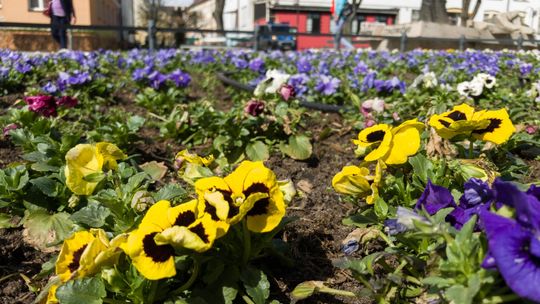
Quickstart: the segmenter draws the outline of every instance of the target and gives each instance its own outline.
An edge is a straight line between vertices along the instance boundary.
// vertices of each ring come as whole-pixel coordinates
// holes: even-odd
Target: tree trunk
[[[215,6],[215,11],[213,12],[213,16],[216,22],[217,26],[217,30],[224,30],[223,17],[224,8],[225,4],[225,0],[215,0],[216,5]]]
[[[467,22],[469,18],[469,9],[471,2],[471,0],[462,0],[462,6],[461,13],[460,18],[461,16],[460,24],[462,27],[466,27],[467,26]]]
[[[420,20],[428,22],[434,22],[438,23],[449,24],[450,22],[449,16],[446,10],[446,0],[422,0],[420,12]]]

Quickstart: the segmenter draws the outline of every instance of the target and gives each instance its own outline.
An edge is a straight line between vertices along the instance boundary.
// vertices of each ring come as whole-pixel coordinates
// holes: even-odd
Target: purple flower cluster
[[[161,88],[168,82],[173,83],[176,87],[183,88],[188,86],[191,81],[191,78],[189,74],[178,69],[173,71],[168,74],[164,74],[156,70],[155,70],[151,66],[144,68],[139,68],[135,69],[132,73],[132,79],[138,82],[146,83],[153,88],[157,90]]]
[[[322,94],[327,96],[330,95],[334,94],[337,90],[341,82],[339,79],[331,76],[324,75],[320,75],[315,87],[315,90]]]
[[[423,193],[416,203],[415,209],[420,211],[423,207],[429,215],[433,215],[442,209],[452,207],[455,209],[447,216],[446,220],[452,224],[455,228],[460,229],[474,215],[479,214],[481,210],[487,210],[491,206],[494,195],[488,184],[476,178],[472,178],[464,184],[464,193],[459,200],[460,204],[456,204],[450,190],[444,187],[436,185],[429,181]],[[475,228],[479,230],[481,224]]]
[[[497,180],[493,183],[493,189],[497,202],[513,208],[515,212],[515,218],[509,218],[486,210],[480,213],[480,218],[485,230],[488,241],[488,247],[489,253],[484,262],[483,267],[495,267],[499,270],[507,285],[517,294],[521,297],[536,302],[540,302],[540,264],[540,187],[533,185],[525,192],[521,191],[513,184]]]
[[[53,96],[49,95],[39,95],[35,96],[24,97],[24,101],[28,104],[30,111],[37,113],[42,116],[47,117],[52,117],[57,116],[57,108],[60,107],[71,108],[77,105],[78,101],[76,98],[68,96],[63,96],[57,99]]]

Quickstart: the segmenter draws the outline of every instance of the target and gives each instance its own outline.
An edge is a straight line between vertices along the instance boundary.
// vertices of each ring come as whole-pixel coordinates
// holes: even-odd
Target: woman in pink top
[[[70,24],[71,22],[76,23],[76,18],[72,0],[50,0],[50,4],[51,32],[53,37],[59,44],[61,49],[67,48],[67,31],[66,26]]]

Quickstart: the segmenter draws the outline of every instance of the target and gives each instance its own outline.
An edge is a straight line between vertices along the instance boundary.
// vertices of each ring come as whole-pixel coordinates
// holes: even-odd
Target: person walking
[[[48,14],[51,19],[51,30],[52,36],[57,43],[59,44],[61,49],[67,49],[67,30],[66,26],[72,23],[75,24],[76,22],[76,17],[74,9],[72,0],[49,0],[48,9]]]

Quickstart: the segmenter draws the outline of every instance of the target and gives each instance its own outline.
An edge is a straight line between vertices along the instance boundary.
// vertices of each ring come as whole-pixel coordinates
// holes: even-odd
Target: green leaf
[[[38,248],[44,251],[54,251],[54,249],[49,247],[48,245],[62,240],[69,236],[73,227],[73,223],[70,218],[70,214],[63,212],[53,214],[49,214],[46,210],[41,208],[30,211],[31,210],[25,210],[24,229],[23,234],[25,241]]]
[[[428,177],[431,177],[431,172],[433,168],[433,164],[425,156],[421,154],[418,154],[414,156],[409,158],[409,162],[413,168],[414,173],[425,183],[427,183]]]
[[[269,157],[269,151],[267,145],[260,141],[256,141],[247,145],[246,150],[246,154],[249,159],[253,161],[263,161],[268,159]]]
[[[105,286],[101,278],[97,277],[89,278],[71,280],[57,288],[56,295],[60,303],[65,304],[78,304],[82,303],[89,304],[99,304],[103,303],[103,299],[106,295]]]
[[[105,219],[112,213],[109,209],[101,205],[94,202],[87,203],[89,204],[71,215],[71,220],[77,223],[81,223],[90,227],[96,228],[101,227],[105,224]]]
[[[445,294],[446,298],[453,303],[468,304],[472,303],[473,299],[470,294],[468,289],[462,285],[455,285],[445,290]]]
[[[128,181],[124,187],[124,191],[127,192],[132,192],[139,187],[148,176],[149,175],[145,172],[139,172],[128,179]]]
[[[374,205],[374,211],[378,218],[386,218],[389,209],[387,203],[380,197],[379,197],[375,200]]]
[[[57,184],[53,179],[46,177],[38,177],[38,178],[30,180],[30,183],[37,187],[42,193],[50,197],[56,197],[58,194],[57,188]]]
[[[137,115],[134,115],[129,118],[127,122],[127,126],[130,132],[136,132],[144,125],[145,121],[145,118],[142,117]]]
[[[17,227],[16,226],[13,222],[12,224],[12,217],[9,215],[4,213],[0,213],[0,229]]]
[[[162,200],[172,200],[176,198],[182,198],[186,197],[187,193],[185,189],[183,189],[180,185],[176,184],[167,184],[162,188],[154,195],[154,199],[157,201]]]
[[[314,281],[306,281],[308,282],[303,282],[297,285],[291,293],[291,297],[293,298],[294,302],[305,299],[311,296],[318,291],[323,284],[322,282]]]
[[[312,146],[310,142],[309,138],[303,135],[294,135],[290,137],[287,144],[280,143],[280,150],[285,154],[289,156],[294,159],[303,160],[307,159],[311,156],[312,152]]]
[[[242,272],[240,276],[245,288],[247,293],[251,298],[255,304],[264,304],[269,295],[270,289],[270,284],[265,274],[260,270],[249,267]]]
[[[16,191],[20,190],[25,187],[29,180],[29,174],[24,165],[19,166],[5,169],[0,175],[0,179],[3,179],[3,185],[5,185],[6,189],[10,191]]]
[[[161,180],[166,174],[168,170],[167,166],[162,162],[151,161],[140,165],[140,168],[145,172],[154,180]]]
[[[100,172],[96,172],[87,175],[83,177],[83,180],[90,183],[97,183],[104,179],[106,176],[104,173]]]

